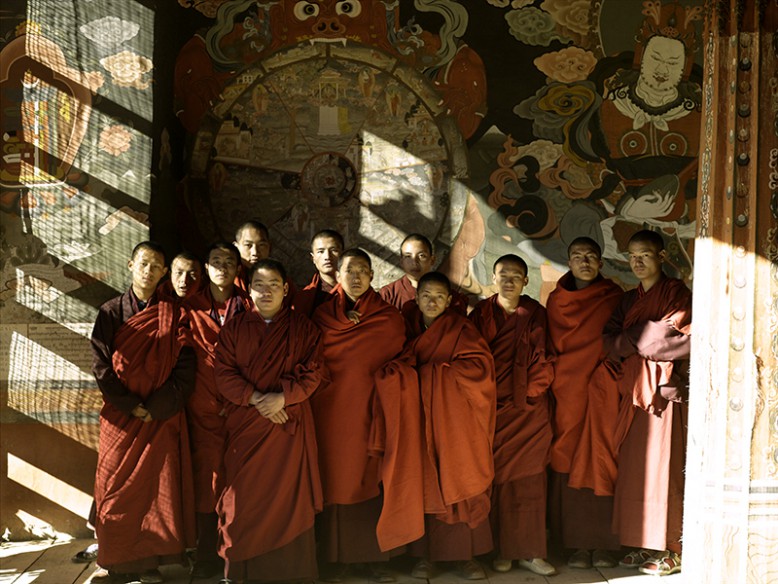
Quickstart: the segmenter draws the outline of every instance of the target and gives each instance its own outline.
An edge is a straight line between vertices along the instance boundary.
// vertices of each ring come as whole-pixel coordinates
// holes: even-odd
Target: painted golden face
[[[642,58],[640,69],[640,78],[648,87],[659,92],[665,92],[675,87],[680,83],[684,70],[686,57],[684,45],[681,41],[661,36],[655,36],[649,40]]]

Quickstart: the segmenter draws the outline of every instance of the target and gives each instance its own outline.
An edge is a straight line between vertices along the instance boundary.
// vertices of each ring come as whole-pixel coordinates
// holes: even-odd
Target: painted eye
[[[352,18],[357,17],[361,12],[361,2],[358,0],[344,0],[336,4],[336,13],[339,15],[346,15]]]
[[[296,3],[293,10],[294,15],[298,20],[303,21],[309,18],[317,16],[319,12],[319,6],[314,3],[303,0]]]

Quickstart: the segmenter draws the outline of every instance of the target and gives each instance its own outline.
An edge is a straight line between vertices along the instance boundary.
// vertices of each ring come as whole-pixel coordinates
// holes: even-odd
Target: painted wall
[[[668,247],[672,272],[691,277],[701,97],[699,84],[701,0],[679,2],[640,0],[480,0],[322,1],[183,0],[166,2],[91,0],[11,2],[0,13],[1,186],[0,278],[2,434],[2,529],[15,538],[48,531],[83,532],[94,468],[100,398],[90,375],[88,336],[98,305],[128,286],[127,256],[135,243],[152,235],[173,254],[183,248],[201,252],[213,238],[230,238],[238,223],[253,216],[270,225],[275,256],[285,261],[301,285],[312,273],[306,247],[313,232],[331,226],[374,255],[377,286],[396,278],[399,243],[407,232],[420,231],[434,239],[442,268],[468,293],[488,294],[493,260],[505,253],[519,253],[530,263],[530,295],[544,295],[566,268],[566,246],[575,236],[590,235],[604,247],[605,273],[627,286],[633,285],[624,253],[630,234],[646,226],[661,231]]]

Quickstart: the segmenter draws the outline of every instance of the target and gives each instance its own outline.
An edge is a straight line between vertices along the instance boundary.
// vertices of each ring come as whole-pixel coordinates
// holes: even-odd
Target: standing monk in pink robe
[[[401,315],[396,309],[382,300],[370,285],[373,275],[370,257],[360,249],[349,249],[342,254],[337,275],[339,283],[334,299],[321,305],[314,314],[313,320],[322,332],[325,361],[332,381],[316,392],[311,401],[315,421],[325,507],[318,520],[318,532],[322,558],[327,562],[339,564],[329,566],[324,579],[338,582],[348,564],[371,563],[373,580],[380,582],[390,582],[395,580],[380,563],[389,560],[390,552],[380,550],[376,531],[382,508],[378,458],[369,455],[376,372],[401,351],[405,340],[405,326]]]
[[[313,419],[309,398],[327,378],[322,363],[320,333],[306,317],[288,308],[283,300],[289,291],[284,267],[276,260],[262,259],[252,267],[250,286],[253,308],[237,315],[222,328],[216,350],[215,370],[218,389],[225,401],[226,435],[224,487],[218,504],[221,540],[220,552],[227,562],[225,577],[242,584],[285,581],[313,581],[317,576],[314,515],[323,508]]]
[[[114,582],[140,577],[147,583],[162,582],[158,565],[185,562],[185,549],[193,545],[195,536],[188,435],[184,411],[186,400],[194,385],[195,354],[190,345],[188,331],[182,323],[183,312],[172,298],[158,297],[155,291],[160,280],[166,272],[164,250],[152,241],[136,245],[128,265],[132,275],[132,285],[128,291],[101,306],[92,335],[93,371],[105,402],[100,413],[100,437],[95,488],[96,519],[95,528],[99,546],[97,562],[105,571],[92,577],[92,582]]]
[[[495,361],[497,388],[497,412],[494,451],[495,478],[493,487],[491,517],[498,555],[492,564],[495,571],[506,572],[511,569],[513,560],[517,560],[520,567],[542,575],[556,574],[555,568],[544,559],[547,554],[546,533],[547,467],[552,436],[548,392],[553,376],[553,356],[547,345],[546,311],[538,302],[521,293],[527,283],[527,266],[523,259],[512,254],[498,258],[493,267],[493,280],[498,292],[476,305],[470,317],[488,343]]]
[[[551,448],[551,465],[552,499],[549,508],[558,525],[554,526],[564,547],[576,550],[568,560],[568,565],[573,568],[612,568],[616,563],[607,550],[619,550],[618,538],[611,531],[613,500],[611,496],[598,496],[589,488],[574,489],[567,486],[573,456],[583,454],[578,450],[587,411],[590,379],[602,356],[602,330],[623,294],[622,288],[600,275],[601,262],[601,247],[589,237],[578,237],[568,247],[568,263],[570,271],[563,275],[548,298],[547,307],[549,337],[556,353],[555,376],[550,388],[555,400],[553,423],[554,437]],[[611,424],[615,429],[615,417]]]
[[[198,530],[198,541],[196,559],[192,572],[194,578],[208,578],[223,571],[223,562],[217,553],[217,521],[216,506],[223,484],[223,463],[226,434],[223,415],[224,401],[218,389],[215,371],[215,347],[222,327],[238,314],[246,310],[249,301],[234,283],[240,259],[237,249],[228,242],[215,242],[208,250],[205,265],[207,281],[200,291],[187,298],[185,303],[191,325],[193,343],[198,357],[195,389],[187,404],[187,416],[191,437],[195,496]]]
[[[604,347],[616,373],[615,384],[621,396],[614,442],[617,454],[618,470],[615,487],[613,525],[622,545],[637,548],[621,559],[620,566],[634,568],[645,574],[666,575],[680,571],[687,418],[688,361],[691,341],[691,293],[682,281],[665,275],[661,269],[666,255],[661,234],[644,229],[633,235],[628,244],[630,266],[640,282],[637,288],[626,293],[604,329]]]

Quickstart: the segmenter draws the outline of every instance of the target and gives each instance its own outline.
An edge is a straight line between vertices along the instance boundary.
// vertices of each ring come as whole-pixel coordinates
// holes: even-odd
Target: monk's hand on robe
[[[276,424],[284,424],[289,420],[288,415],[284,409],[283,409],[278,412],[277,413],[267,417],[268,420]]]
[[[359,324],[361,315],[361,313],[355,310],[351,310],[346,312],[346,315],[348,319],[349,320],[355,324]]]
[[[261,395],[256,404],[255,407],[259,412],[262,415],[267,418],[282,411],[285,405],[284,393],[269,392]]]
[[[132,410],[131,415],[140,419],[144,422],[148,422],[152,421],[151,413],[146,409],[143,405],[139,404]]]

